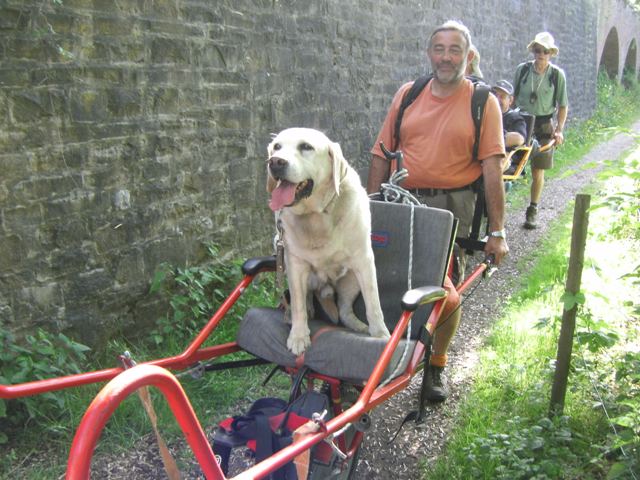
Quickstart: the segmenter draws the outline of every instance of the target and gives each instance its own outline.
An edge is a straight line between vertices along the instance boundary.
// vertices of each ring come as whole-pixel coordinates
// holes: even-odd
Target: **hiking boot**
[[[443,374],[444,367],[440,367],[432,365],[429,365],[425,380],[425,388],[426,386],[425,396],[428,401],[435,402],[444,402],[448,396],[448,391],[447,391]]]
[[[524,224],[524,228],[527,229],[533,229],[537,228],[536,218],[537,216],[537,208],[536,206],[532,206],[530,205],[526,210],[526,219]]]

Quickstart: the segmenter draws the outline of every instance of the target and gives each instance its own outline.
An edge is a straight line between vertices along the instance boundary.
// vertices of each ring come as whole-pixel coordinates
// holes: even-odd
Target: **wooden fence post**
[[[563,308],[562,322],[558,345],[555,373],[551,392],[550,409],[550,416],[562,415],[563,411],[572,351],[577,309],[578,305],[574,304],[569,310]],[[588,226],[588,210],[590,203],[590,195],[579,194],[576,196],[573,220],[570,256],[566,283],[565,294],[576,296],[580,290],[585,248]]]

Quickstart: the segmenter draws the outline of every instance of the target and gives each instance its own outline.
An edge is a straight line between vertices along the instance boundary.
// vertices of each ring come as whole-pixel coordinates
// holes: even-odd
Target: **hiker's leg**
[[[537,204],[539,203],[544,185],[544,176],[545,170],[537,168],[532,168],[532,173],[531,196],[531,203]]]
[[[445,360],[438,362],[444,367],[446,363],[446,357],[449,346],[456,332],[461,319],[460,298],[457,292],[453,286],[448,276],[445,281],[445,287],[448,293],[447,301],[443,310],[436,329],[433,343],[432,356],[443,358],[444,356]]]

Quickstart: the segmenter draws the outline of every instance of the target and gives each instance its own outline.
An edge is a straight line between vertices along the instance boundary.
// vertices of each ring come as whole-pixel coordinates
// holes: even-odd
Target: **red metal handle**
[[[66,477],[69,480],[82,480],[90,478],[90,469],[92,456],[103,429],[110,417],[123,400],[140,388],[146,386],[155,386],[161,391],[168,403],[207,479],[224,480],[224,475],[217,462],[203,430],[184,391],[178,381],[169,371],[155,365],[139,365],[123,372],[108,383],[99,393],[88,408],[76,432],[69,455]]]

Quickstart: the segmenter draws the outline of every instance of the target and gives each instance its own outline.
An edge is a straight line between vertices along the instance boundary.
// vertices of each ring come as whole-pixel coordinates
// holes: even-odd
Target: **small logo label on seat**
[[[385,231],[372,231],[371,235],[372,247],[384,247],[388,246],[389,240],[389,236],[390,238],[389,232]]]

